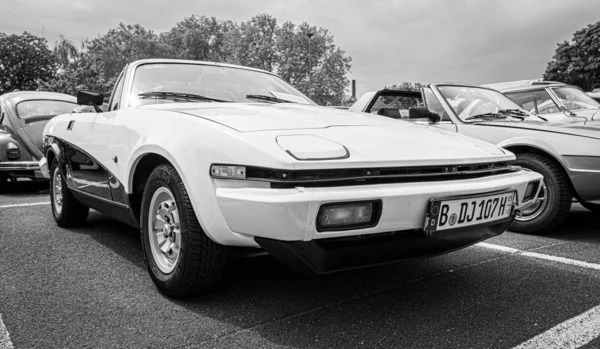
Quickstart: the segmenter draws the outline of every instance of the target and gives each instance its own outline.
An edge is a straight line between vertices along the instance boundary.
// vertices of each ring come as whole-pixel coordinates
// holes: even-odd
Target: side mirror
[[[426,118],[430,120],[430,122],[435,123],[439,122],[441,119],[440,115],[436,113],[432,112],[426,107],[412,107],[408,109],[409,117],[409,119],[421,119]]]
[[[89,105],[93,106],[96,112],[99,113],[103,111],[98,107],[103,104],[104,98],[102,93],[89,90],[79,90],[77,93],[77,104],[82,105]]]

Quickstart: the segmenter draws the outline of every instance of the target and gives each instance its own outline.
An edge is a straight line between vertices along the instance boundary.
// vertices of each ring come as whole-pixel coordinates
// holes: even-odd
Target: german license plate
[[[514,203],[516,199],[516,192],[512,191],[499,194],[459,198],[455,199],[433,199],[431,203],[425,224],[425,231],[432,232],[471,226],[506,220],[511,216]]]

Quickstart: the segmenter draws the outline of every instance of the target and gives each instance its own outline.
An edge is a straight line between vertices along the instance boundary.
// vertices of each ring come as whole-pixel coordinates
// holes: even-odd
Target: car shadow
[[[600,243],[600,222],[595,214],[578,204],[573,204],[569,215],[561,225],[550,233],[548,236],[554,239],[569,241]]]
[[[49,185],[49,181],[19,180],[17,181],[7,182],[4,186],[3,190],[0,194],[4,197],[17,197],[21,198],[31,196],[48,193]]]

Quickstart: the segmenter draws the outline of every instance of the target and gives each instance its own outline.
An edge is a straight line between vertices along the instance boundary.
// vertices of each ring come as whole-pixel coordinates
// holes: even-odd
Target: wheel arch
[[[541,146],[529,143],[515,143],[507,145],[500,145],[505,149],[514,153],[515,155],[521,153],[534,153],[546,156],[561,168],[566,177],[571,190],[575,197],[580,198],[574,186],[568,173],[567,168],[563,160],[557,155]]]

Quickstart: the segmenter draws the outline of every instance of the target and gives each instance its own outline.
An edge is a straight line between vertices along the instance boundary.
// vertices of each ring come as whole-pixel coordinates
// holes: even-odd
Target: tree
[[[552,59],[547,65],[544,75],[545,80],[559,81],[579,86],[587,90],[591,90],[596,87],[600,87],[600,21],[597,22],[575,32],[570,42],[565,41],[559,44]]]
[[[220,21],[214,17],[209,17],[193,15],[177,23],[167,32],[160,34],[160,40],[163,44],[172,48],[178,58],[184,59],[225,62],[233,60],[233,53],[228,45],[228,40],[231,32],[236,30],[236,25],[231,21]]]
[[[277,31],[277,48],[278,59],[277,72],[281,77],[312,98],[317,104],[330,105],[340,105],[344,99],[345,91],[349,81],[346,75],[351,70],[351,58],[342,50],[335,46],[333,37],[329,31],[323,28],[310,27],[306,22],[296,27],[292,22],[285,22]]]
[[[56,61],[53,54],[48,48],[46,40],[26,32],[21,35],[7,35],[0,32],[0,94],[11,92],[16,89],[21,90],[36,90],[38,87],[38,80],[48,80],[54,77],[56,73]]]

